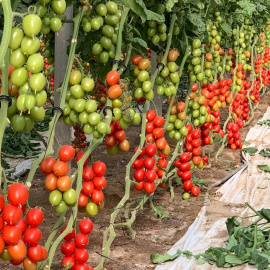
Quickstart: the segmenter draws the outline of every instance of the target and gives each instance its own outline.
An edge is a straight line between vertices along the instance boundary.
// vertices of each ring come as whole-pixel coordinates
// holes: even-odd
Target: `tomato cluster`
[[[176,94],[177,91],[176,86],[179,82],[180,78],[179,77],[178,70],[178,66],[175,62],[177,59],[179,55],[179,51],[175,49],[169,51],[167,59],[167,63],[156,78],[155,83],[156,84],[158,85],[157,90],[156,89],[158,95],[164,95],[168,97]],[[158,62],[162,60],[162,55],[159,59],[158,57]]]
[[[144,58],[140,55],[136,55],[131,60],[132,64],[136,66],[134,70],[134,76],[135,74],[136,78],[134,81],[134,85],[136,88],[134,95],[135,99],[140,101],[143,97],[147,100],[152,100],[154,97],[153,87],[152,83],[149,79],[150,77],[149,70],[151,67],[151,63],[149,59],[148,58]]]
[[[99,3],[92,9],[93,11],[90,16],[89,12],[83,17],[82,22],[83,29],[87,34],[91,31],[97,31],[101,29],[101,37],[99,41],[93,45],[92,50],[93,58],[100,62],[104,64],[115,57],[115,46],[117,43],[117,27],[119,22],[121,18],[122,11],[118,7],[117,3],[113,1],[109,1],[105,4]]]
[[[37,269],[37,263],[47,259],[47,250],[39,244],[42,237],[42,233],[37,227],[43,222],[44,216],[42,210],[35,208],[29,210],[23,218],[23,215],[26,209],[26,204],[29,194],[28,190],[25,185],[18,183],[13,183],[8,189],[8,196],[9,204],[5,204],[4,196],[0,193],[0,209],[1,213],[0,218],[0,229],[1,233],[0,238],[0,258],[5,261],[10,261],[11,264],[16,265],[23,264],[24,269]]]
[[[76,234],[74,228],[71,233],[67,234],[64,238],[65,241],[61,244],[61,251],[64,256],[61,261],[61,267],[65,269],[82,270],[92,270],[94,269],[86,264],[87,259],[88,261],[89,255],[87,249],[86,249],[88,245],[89,241],[88,233],[89,235],[93,229],[93,222],[89,219],[82,219],[78,225],[80,233]],[[60,231],[62,232],[67,228],[65,227]]]
[[[129,141],[126,138],[126,132],[121,128],[119,120],[117,121],[112,121],[110,125],[111,131],[111,133],[105,137],[105,144],[107,147],[107,151],[109,155],[115,155],[118,151],[125,152],[129,151],[130,147]]]
[[[170,152],[170,147],[164,137],[164,129],[162,128],[165,123],[165,118],[156,115],[155,111],[149,109],[146,116],[147,120],[146,129],[146,139],[147,145],[141,149],[141,152],[132,165],[135,170],[133,175],[136,182],[135,187],[136,190],[142,190],[144,189],[146,193],[150,194],[154,192],[156,187],[155,182],[157,179],[161,179],[165,172],[167,166],[167,162],[166,160]],[[138,147],[135,147],[134,153],[138,151]]]
[[[244,126],[244,122],[243,121],[239,119],[236,124],[234,124],[231,122],[228,123],[226,128],[228,132],[228,143],[230,147],[230,148],[234,150],[238,148],[238,149],[242,149],[241,136],[239,129],[243,127]]]
[[[81,212],[86,212],[88,215],[93,216],[97,214],[98,210],[103,208],[104,204],[103,199],[104,201],[104,195],[102,191],[107,185],[106,177],[105,179],[104,175],[106,171],[106,166],[102,161],[97,161],[93,163],[92,168],[88,166],[86,161],[84,165],[82,179],[83,179],[82,188],[78,200],[78,207]],[[81,159],[77,156],[77,160]]]
[[[80,150],[85,148],[86,146],[86,139],[87,139],[85,134],[83,130],[83,126],[81,125],[75,124],[73,125],[74,133],[74,137],[75,137],[73,141],[72,140],[72,145],[75,150],[75,151],[77,154]]]
[[[47,175],[45,179],[45,185],[46,189],[50,191],[49,200],[50,204],[55,207],[56,212],[61,213],[65,212],[68,207],[73,207],[77,200],[76,190],[72,188],[72,180],[68,175],[69,169],[69,165],[66,163],[70,161],[75,157],[75,149],[71,146],[65,145],[60,148],[58,155],[60,160],[57,161],[54,157],[48,157],[43,160],[40,165],[41,172]]]

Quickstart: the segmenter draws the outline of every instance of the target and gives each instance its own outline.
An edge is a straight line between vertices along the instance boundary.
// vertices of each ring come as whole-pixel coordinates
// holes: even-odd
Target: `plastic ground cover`
[[[270,177],[270,173],[266,173],[258,169],[257,165],[270,165],[269,157],[266,158],[258,154],[251,156],[248,154],[243,154],[243,160],[247,162],[247,165],[230,179],[215,192],[219,195],[218,199],[212,199],[203,206],[196,219],[182,238],[169,250],[168,254],[175,254],[177,250],[188,250],[195,254],[201,253],[211,247],[224,247],[224,242],[228,237],[225,222],[227,218],[235,215],[242,216],[248,216],[251,212],[244,202],[250,202],[248,203],[258,210],[262,208],[270,208],[270,181],[266,179]],[[206,263],[202,265],[197,265],[196,260],[187,258],[181,255],[173,261],[158,265],[154,270],[205,270],[224,269]],[[265,125],[260,126],[258,124],[251,128],[245,140],[250,143],[247,147],[254,147],[260,149],[270,148],[270,127]],[[256,267],[246,264],[232,268],[236,270],[241,270],[256,269]],[[261,120],[270,119],[270,106],[266,112]]]

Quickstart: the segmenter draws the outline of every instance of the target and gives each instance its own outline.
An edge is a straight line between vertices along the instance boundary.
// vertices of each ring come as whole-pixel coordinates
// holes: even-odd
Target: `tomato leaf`
[[[199,14],[189,12],[187,16],[187,17],[192,24],[197,27],[199,34],[203,33],[204,31],[205,33],[206,28],[205,24],[202,20],[200,16],[197,15]]]
[[[223,23],[220,25],[222,29],[226,34],[226,35],[230,37],[231,35],[232,37],[232,30],[231,26],[227,23]]]
[[[245,153],[249,153],[247,154],[254,155],[256,152],[257,154],[258,149],[254,147],[247,147],[245,148],[244,148],[241,150]]]
[[[270,172],[270,166],[266,165],[258,165],[258,168],[263,171],[268,172]]]
[[[265,125],[270,126],[270,119],[266,119],[268,120],[263,120],[258,122],[257,124],[260,125]]]
[[[181,251],[176,251],[178,252],[172,255],[170,255],[167,253],[163,255],[159,254],[151,254],[150,259],[151,257],[152,262],[157,264],[159,263],[163,263],[169,261],[171,261],[178,257],[181,253]]]
[[[236,217],[231,217],[226,220],[226,224],[227,230],[229,235],[232,235],[234,231],[234,230],[235,227],[239,227],[240,223],[239,221],[234,218]]]
[[[252,3],[248,0],[242,0],[238,2],[238,4],[241,8],[242,9],[238,9],[237,8],[236,13],[240,13],[245,15],[249,17],[253,16],[252,15],[256,10],[256,5]]]
[[[268,267],[268,259],[264,257],[259,254],[257,254],[259,253],[255,250],[251,252],[251,259],[250,263],[253,264],[255,264],[258,270],[260,270],[264,269]]]
[[[259,154],[265,157],[270,157],[270,148],[266,148],[268,149],[264,149],[259,152]]]
[[[172,10],[172,9],[176,2],[177,4],[178,0],[165,0],[165,7],[168,12]]]
[[[239,265],[243,264],[243,260],[242,260],[235,255],[233,254],[227,254],[225,257],[225,262],[230,263],[232,266]]]
[[[126,42],[127,41],[134,43],[138,43],[138,44],[146,49],[148,48],[148,46],[146,42],[142,39],[137,37],[133,38],[126,38]]]
[[[144,3],[144,1],[140,0],[115,0],[116,3],[129,7],[134,13],[140,17],[143,23],[147,20],[154,20],[158,22],[164,22],[164,20],[165,20],[163,15],[160,15],[154,12],[147,9]]]
[[[200,257],[197,261],[197,265],[201,265],[205,263],[205,259],[201,257],[201,259]]]

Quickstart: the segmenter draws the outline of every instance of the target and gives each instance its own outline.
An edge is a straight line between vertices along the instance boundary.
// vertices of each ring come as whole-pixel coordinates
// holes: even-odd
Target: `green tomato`
[[[96,7],[96,11],[99,16],[105,16],[107,13],[107,7],[103,4],[98,4]]]
[[[183,121],[179,119],[176,119],[174,123],[175,128],[178,129],[182,128],[184,125]]]
[[[74,85],[70,88],[70,92],[73,97],[77,99],[79,99],[83,97],[85,93],[84,92],[81,86],[82,85],[76,84]]]
[[[55,211],[60,214],[64,213],[67,209],[67,203],[66,205],[65,201],[61,201],[61,203],[59,205],[55,206]]]
[[[199,48],[201,45],[201,41],[198,39],[194,39],[192,43],[192,47],[195,48]]]
[[[177,120],[177,116],[175,115],[170,115],[169,118],[169,123],[173,123]]]
[[[158,28],[159,32],[162,33],[166,33],[167,29],[167,27],[165,23],[161,24],[158,26]]]
[[[58,18],[52,18],[50,21],[50,27],[53,32],[57,32],[61,29],[62,25],[61,20]]]
[[[25,125],[23,131],[28,132],[29,132],[33,129],[34,125],[34,121],[30,116],[26,115],[24,117],[25,121]]]
[[[143,97],[143,92],[142,88],[137,88],[134,93],[134,97],[137,99],[141,99],[139,98]]]
[[[22,67],[17,69],[16,69],[12,72],[11,76],[11,80],[12,84],[13,84],[17,86],[21,86],[25,84],[28,78],[28,73],[26,69]]]
[[[200,111],[198,110],[194,110],[192,113],[193,118],[198,118],[200,114]]]
[[[207,112],[207,110],[205,106],[201,106],[200,109],[200,114],[205,115]]]
[[[74,123],[79,123],[79,114],[73,110],[72,109],[69,115],[70,120]]]
[[[80,123],[85,124],[83,125],[88,124],[88,116],[89,116],[87,112],[84,111],[79,114],[79,119]]]
[[[200,49],[196,48],[197,49],[194,49],[192,53],[194,57],[197,57],[201,56],[202,51]]]
[[[162,77],[166,78],[169,74],[170,72],[168,67],[164,67],[164,69],[160,72],[162,73],[160,73]]]
[[[98,208],[96,204],[92,202],[89,202],[86,206],[86,213],[90,216],[95,216],[98,212]]]
[[[91,100],[91,99],[87,101],[86,101],[85,105],[85,109],[87,113],[92,113],[96,111],[97,109],[97,102],[95,100]]]
[[[187,128],[184,126],[180,129],[181,136],[182,135],[183,136],[187,136],[188,132]]]
[[[113,1],[108,1],[106,4],[106,6],[108,13],[112,14],[116,14],[118,10],[118,5]]]
[[[83,112],[85,110],[85,106],[86,102],[84,99],[77,99],[75,102],[74,106],[74,110],[79,113]]]
[[[75,103],[77,99],[76,99],[73,97],[72,96],[69,100],[68,104],[71,109],[74,109]]]
[[[121,119],[122,115],[122,111],[118,108],[113,108],[113,112],[114,116],[112,118],[113,121],[116,121]]]
[[[27,61],[27,65],[26,66],[28,70],[29,71],[34,74],[37,73],[38,73],[43,69],[44,65],[44,57],[39,54],[34,54],[30,56],[29,57]]]
[[[14,115],[11,119],[11,123],[10,123],[12,128],[16,131],[23,131],[23,130],[25,126],[25,120],[24,116],[18,115]]]
[[[119,121],[119,123],[122,129],[127,129],[129,127],[130,123],[124,121],[122,117]]]
[[[149,73],[145,70],[141,70],[143,71],[140,71],[137,77],[140,82],[144,82],[149,79]]]
[[[181,138],[181,133],[177,131],[175,131],[174,136],[175,141],[176,140],[180,140]]]
[[[94,130],[93,135],[94,138],[97,139],[101,139],[103,136],[104,135],[100,133],[96,130]]]
[[[43,107],[38,107],[37,106],[33,107],[30,111],[30,114],[31,118],[32,118],[37,121],[42,121],[44,119],[45,115],[45,111]]]
[[[174,136],[175,130],[170,130],[172,131],[169,131],[168,135],[170,139],[174,139]]]
[[[32,74],[29,80],[29,85],[31,89],[35,92],[39,92],[39,91],[43,90],[44,87],[46,83],[46,79],[44,75],[42,73],[38,73],[36,74]]]
[[[100,55],[102,53],[103,49],[104,48],[100,45],[102,44],[97,43],[93,45],[92,50],[93,55]]]
[[[150,38],[154,36],[155,35],[156,35],[157,30],[155,29],[157,28],[148,28],[148,35]]]
[[[158,86],[156,90],[157,94],[161,96],[165,93],[165,88],[162,86]]]
[[[103,48],[105,49],[109,49],[111,47],[112,43],[111,39],[105,36],[102,36],[101,40],[100,38],[100,43]]]
[[[169,123],[166,129],[167,132],[168,130],[168,132],[173,130],[174,128],[174,124],[173,123]]]
[[[195,119],[193,123],[195,127],[199,126],[200,124],[200,123],[199,119]]]
[[[114,26],[113,28],[111,25],[105,25],[102,29],[102,33],[105,37],[110,38],[112,38],[115,32]]]
[[[23,39],[24,35],[23,31],[19,28],[15,27],[16,28],[12,28],[10,38],[9,44],[9,48],[12,50],[15,50],[19,48]]]
[[[69,116],[64,116],[63,119],[64,123],[68,126],[73,126],[74,124],[75,123],[71,121]]]
[[[168,97],[172,95],[172,89],[170,87],[166,87],[164,90],[166,96]]]
[[[64,200],[66,204],[71,205],[75,203],[76,203],[77,199],[76,190],[72,188],[70,188],[70,189],[64,192],[63,195],[63,200]]]
[[[20,94],[17,100],[17,104],[16,102],[17,106],[17,109],[22,112],[26,111],[27,110],[25,104],[27,94],[26,96],[26,94],[22,94],[21,96]]]
[[[111,38],[113,44],[117,44],[118,37],[116,33],[112,35],[114,36]]]
[[[105,63],[104,64],[108,62],[109,58],[109,56],[108,52],[104,51],[99,55],[99,61],[100,59],[101,63]]]
[[[156,35],[153,36],[151,40],[153,44],[158,44],[160,40],[160,36],[156,34]]]
[[[7,112],[7,116],[10,120],[12,116],[16,113],[17,109],[17,104],[16,106],[17,98],[13,97],[11,97],[12,103],[10,107],[9,106]]]
[[[94,132],[95,128],[89,124],[84,124],[83,130],[85,134],[92,134]]]
[[[60,14],[64,13],[66,9],[66,1],[64,0],[52,0],[54,1],[50,1],[52,2],[50,3],[52,8],[55,13]]]
[[[134,115],[132,122],[133,124],[138,125],[140,124],[141,120],[141,115],[140,114],[136,112]]]
[[[164,79],[162,76],[158,75],[156,78],[155,83],[157,85],[162,85],[165,80]]]
[[[33,14],[29,14],[23,18],[22,25],[23,30],[25,34],[29,37],[33,37],[37,35],[40,32],[42,23],[40,17],[37,15]]]
[[[50,193],[49,198],[49,202],[52,206],[56,206],[60,204],[61,203],[63,198],[62,197],[62,193],[58,190],[54,190]]]
[[[176,72],[174,72],[170,74],[170,80],[175,84],[179,82],[180,78],[179,79],[179,74]]]
[[[31,95],[26,95],[25,101],[24,105],[27,111],[28,110],[30,113],[30,110],[34,107],[36,103],[36,99],[35,96]]]
[[[63,111],[63,113],[64,116],[68,116],[70,114],[71,110],[71,109],[68,105],[67,103]]]
[[[36,99],[36,104],[35,104],[37,107],[41,107],[42,106],[46,103],[47,99],[47,95],[46,91],[42,90],[43,91],[38,92],[35,97]]]
[[[113,145],[115,146],[108,148],[107,146],[107,153],[111,156],[113,156],[117,154],[118,150],[118,149],[117,145]]]
[[[206,121],[206,117],[204,116],[200,116],[199,119],[200,124],[204,124]]]
[[[146,100],[150,101],[153,100],[154,96],[154,91],[152,90],[148,91],[150,92],[146,92],[145,91],[144,96],[146,99]]]
[[[98,132],[103,135],[107,133],[107,124],[103,122],[99,122],[96,127]]]
[[[25,63],[26,61],[26,57],[23,53],[21,49],[20,48],[15,50],[10,54],[10,64],[16,68],[18,68],[22,67]]]
[[[169,62],[167,65],[168,68],[171,73],[176,72],[177,68],[177,64],[174,62]]]
[[[142,90],[145,92],[150,92],[152,89],[152,85],[151,81],[144,81],[142,85]]]
[[[88,33],[89,32],[91,31],[92,27],[90,22],[86,22],[83,26],[83,31]]]
[[[187,192],[185,192],[182,197],[183,197],[184,200],[186,200],[190,199],[190,194]]]
[[[93,112],[89,115],[88,120],[89,124],[93,126],[95,126],[100,122],[101,118],[100,114],[96,113],[97,112]]]
[[[117,25],[119,21],[119,17],[116,15],[107,14],[106,18],[105,19],[105,23],[112,26],[116,26]]]

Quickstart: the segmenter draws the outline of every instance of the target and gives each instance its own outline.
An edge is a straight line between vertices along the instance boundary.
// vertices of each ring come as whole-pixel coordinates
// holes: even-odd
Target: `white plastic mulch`
[[[236,174],[217,190],[216,194],[219,195],[219,199],[213,200],[202,208],[196,219],[182,238],[169,250],[168,254],[175,254],[177,250],[188,250],[195,254],[201,253],[211,247],[224,247],[224,242],[228,237],[225,222],[227,218],[235,215],[246,216],[252,212],[244,203],[247,202],[259,211],[262,208],[270,208],[270,181],[265,178],[270,178],[270,173],[266,173],[258,169],[256,165],[270,165],[269,159],[257,154],[253,156],[246,154],[242,158],[247,161],[247,166]],[[205,270],[222,269],[210,264],[197,265],[196,259],[188,259],[184,256],[180,256],[173,261],[156,266],[155,270]],[[270,148],[270,127],[257,125],[250,129],[245,140],[251,144],[247,147],[255,147],[259,149]],[[257,269],[253,266],[245,264],[233,268],[237,270]],[[270,107],[269,107],[261,120],[270,119]]]

